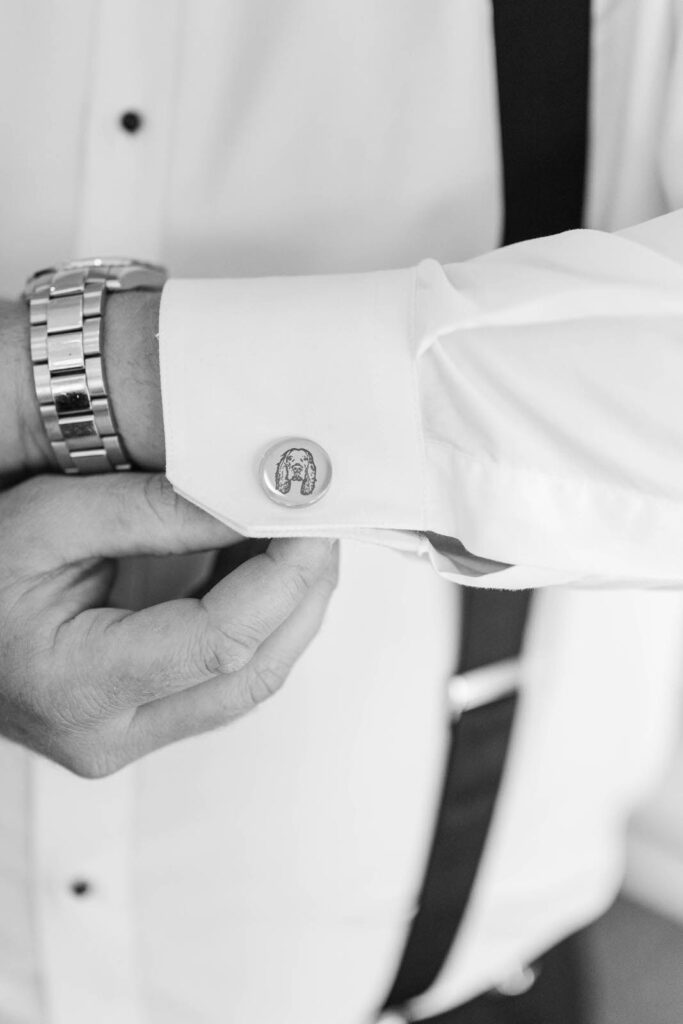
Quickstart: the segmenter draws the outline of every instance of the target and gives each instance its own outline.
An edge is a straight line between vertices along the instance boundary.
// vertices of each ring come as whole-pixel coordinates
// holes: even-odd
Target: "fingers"
[[[237,673],[227,676],[218,676],[197,686],[140,707],[136,712],[129,727],[125,743],[130,759],[134,759],[170,743],[223,726],[249,711],[279,690],[295,663],[313,639],[321,626],[335,583],[335,575],[317,581],[294,612],[262,645],[248,664]]]
[[[37,478],[0,495],[3,530],[3,575],[0,587],[2,641],[6,651],[2,701],[8,712],[0,730],[87,778],[110,774],[139,755],[155,746],[203,730],[244,712],[279,687],[295,659],[317,629],[335,578],[333,542],[314,539],[280,540],[224,578],[203,599],[174,601],[138,612],[92,607],[105,599],[113,557],[138,553],[162,554],[211,548],[233,542],[236,536],[209,516],[176,496],[163,477],[147,474],[113,475],[87,479]],[[139,707],[156,708],[136,718]]]
[[[188,599],[170,602],[135,613],[107,610],[85,611],[58,629],[53,652],[55,678],[66,678],[96,715],[131,709],[207,681],[217,675],[230,675],[246,667],[261,644],[292,615],[316,582],[333,579],[332,541],[302,539],[273,541],[266,553],[248,561],[219,583],[200,601]]]
[[[13,519],[14,532],[18,534],[15,548],[21,555],[23,570],[30,570],[30,562],[41,570],[92,557],[114,558],[138,554],[166,555],[228,546],[239,539],[238,535],[213,517],[177,495],[163,474],[115,473],[89,477],[35,477],[3,495],[3,519],[7,522]]]

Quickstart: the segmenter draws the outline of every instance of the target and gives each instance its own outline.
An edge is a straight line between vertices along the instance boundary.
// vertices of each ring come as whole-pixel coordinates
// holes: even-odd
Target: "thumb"
[[[87,477],[57,476],[36,477],[5,493],[10,506],[3,511],[12,516],[11,501],[15,501],[19,529],[25,540],[17,539],[16,549],[22,549],[22,562],[26,565],[26,554],[43,571],[49,567],[45,562],[61,565],[93,557],[117,558],[137,554],[167,555],[225,547],[239,540],[239,535],[205,512],[176,494],[166,477],[160,474],[132,473],[113,473]]]

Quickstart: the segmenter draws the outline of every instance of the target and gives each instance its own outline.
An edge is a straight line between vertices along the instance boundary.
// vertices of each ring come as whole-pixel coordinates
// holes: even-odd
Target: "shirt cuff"
[[[371,274],[228,280],[170,280],[163,290],[160,317],[160,360],[168,477],[176,490],[242,534],[257,537],[331,535],[352,537],[365,530],[422,530],[425,462],[417,400],[415,361],[411,346],[415,270],[398,270]],[[261,482],[260,465],[265,452],[278,442],[309,438],[327,452],[333,473],[328,491],[316,503],[287,508],[275,502]]]

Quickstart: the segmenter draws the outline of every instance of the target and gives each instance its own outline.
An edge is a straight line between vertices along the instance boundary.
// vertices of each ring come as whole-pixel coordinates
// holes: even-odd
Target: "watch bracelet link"
[[[102,351],[103,317],[107,291],[108,267],[102,266],[57,270],[34,280],[29,299],[30,315],[30,348],[35,386],[41,418],[60,470],[68,474],[88,474],[129,470],[131,466],[123,443],[118,434],[104,374]]]

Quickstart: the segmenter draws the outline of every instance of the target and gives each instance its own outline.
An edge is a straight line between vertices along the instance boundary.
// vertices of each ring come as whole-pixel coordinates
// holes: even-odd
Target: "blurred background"
[[[588,933],[589,953],[594,974],[596,1024],[683,1024],[683,747],[681,743],[663,783],[633,822],[629,838],[626,881],[621,899]]]

